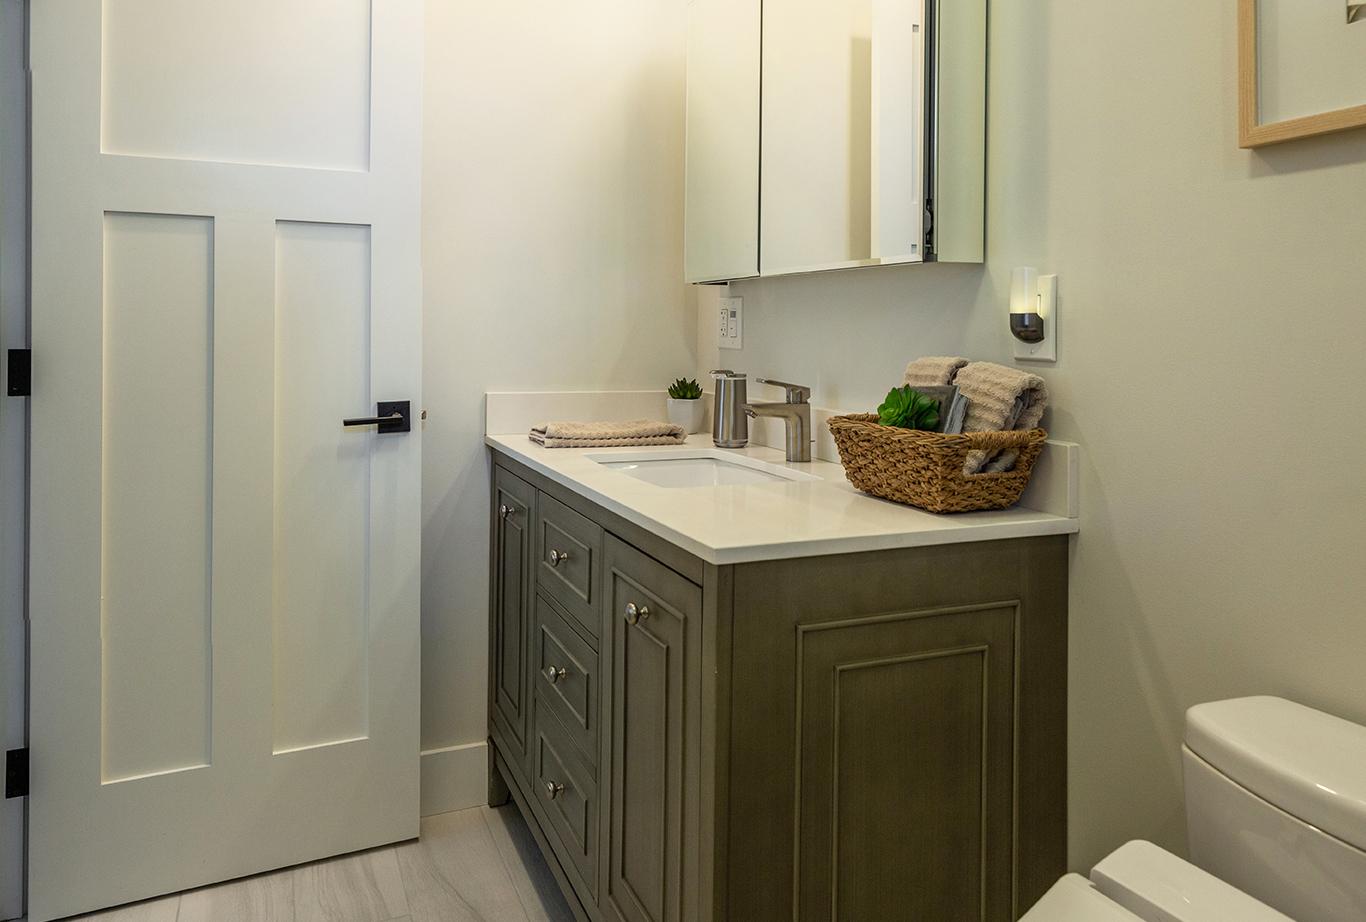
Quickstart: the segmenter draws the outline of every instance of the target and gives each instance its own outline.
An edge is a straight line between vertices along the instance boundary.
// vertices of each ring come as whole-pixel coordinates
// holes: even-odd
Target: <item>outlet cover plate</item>
[[[739,297],[723,297],[719,299],[718,332],[718,346],[722,349],[741,349],[743,344],[743,299]]]

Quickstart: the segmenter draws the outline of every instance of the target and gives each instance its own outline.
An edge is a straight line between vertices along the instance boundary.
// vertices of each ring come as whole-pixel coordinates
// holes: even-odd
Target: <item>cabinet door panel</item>
[[[609,583],[607,623],[611,650],[609,741],[608,848],[602,906],[610,918],[624,922],[680,922],[691,904],[692,894],[684,894],[684,843],[688,830],[694,828],[696,803],[689,801],[688,771],[697,761],[698,686],[689,680],[688,669],[700,646],[701,589],[660,564],[609,536],[605,559]]]
[[[533,487],[501,468],[496,468],[493,510],[491,661],[492,714],[496,728],[502,731],[500,740],[509,764],[514,767],[524,766],[527,754],[530,686],[528,674],[529,658],[531,597],[531,528],[536,493]]]
[[[774,0],[763,3],[763,20],[760,271],[765,275],[923,260],[924,108],[923,0]]]
[[[760,0],[692,0],[688,4],[686,150],[685,261],[687,281],[698,282],[752,277],[758,273],[760,114]]]
[[[797,731],[799,856],[796,871],[801,918],[871,919],[876,918],[1008,920],[1012,917],[1012,855],[1015,685],[1014,652],[1016,606],[900,614],[798,627],[798,727]]]

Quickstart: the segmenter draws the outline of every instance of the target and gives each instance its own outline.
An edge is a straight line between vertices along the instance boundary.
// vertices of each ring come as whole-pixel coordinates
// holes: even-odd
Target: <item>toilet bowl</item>
[[[1188,711],[1183,756],[1188,827],[1193,865],[1147,842],[1129,842],[1094,867],[1088,877],[1066,875],[1022,918],[1028,922],[1135,922],[1213,922],[1218,919],[1245,922],[1345,922],[1366,919],[1366,728],[1279,698],[1253,697],[1197,705]]]

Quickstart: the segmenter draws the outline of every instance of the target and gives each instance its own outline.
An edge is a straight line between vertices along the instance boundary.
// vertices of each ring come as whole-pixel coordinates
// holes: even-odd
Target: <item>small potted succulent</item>
[[[705,406],[702,400],[702,388],[695,379],[680,378],[668,387],[667,409],[670,422],[681,427],[689,434],[702,432],[705,427]]]

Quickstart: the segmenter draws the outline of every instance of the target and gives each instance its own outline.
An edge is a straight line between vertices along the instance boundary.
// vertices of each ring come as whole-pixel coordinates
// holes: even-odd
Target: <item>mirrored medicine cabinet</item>
[[[984,247],[987,0],[690,0],[689,11],[687,96],[686,271],[688,281],[702,283],[857,267],[928,262],[982,262]]]

